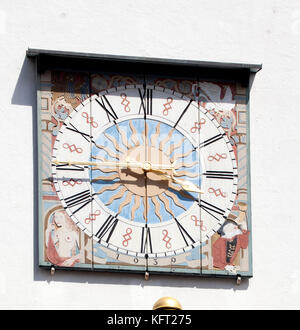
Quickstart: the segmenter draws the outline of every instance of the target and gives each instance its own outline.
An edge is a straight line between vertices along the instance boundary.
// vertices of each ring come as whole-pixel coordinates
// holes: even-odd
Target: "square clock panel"
[[[29,49],[26,55],[35,58],[37,73],[37,110],[39,189],[39,266],[60,269],[83,269],[93,271],[115,271],[205,276],[252,277],[249,148],[249,78],[262,68],[258,65],[217,63],[99,55]]]

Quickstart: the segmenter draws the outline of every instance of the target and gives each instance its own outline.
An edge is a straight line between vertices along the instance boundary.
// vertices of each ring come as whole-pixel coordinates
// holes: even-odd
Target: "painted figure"
[[[51,216],[45,233],[46,237],[46,252],[48,260],[52,263],[58,266],[73,267],[76,263],[80,262],[79,243],[79,230],[68,216],[63,210],[58,210]]]
[[[219,231],[220,236],[214,244],[212,250],[214,267],[224,270],[226,270],[232,273],[236,273],[237,268],[234,263],[234,261],[240,249],[246,249],[248,246],[248,239],[249,231],[242,229],[235,221],[231,220],[226,220],[222,226]]]

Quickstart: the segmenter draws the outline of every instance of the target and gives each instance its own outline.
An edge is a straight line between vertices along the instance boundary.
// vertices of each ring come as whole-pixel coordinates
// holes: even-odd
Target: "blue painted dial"
[[[117,214],[128,220],[141,223],[155,224],[169,221],[185,213],[198,198],[198,194],[186,191],[171,177],[174,173],[177,180],[187,180],[197,186],[201,187],[201,166],[198,153],[189,139],[180,131],[169,124],[157,119],[145,119],[139,116],[128,119],[124,119],[107,125],[103,132],[96,137],[92,150],[92,161],[98,161],[116,163],[116,167],[112,165],[92,168],[91,173],[92,187],[99,201],[107,207],[113,215]],[[138,164],[137,167],[131,166],[117,166],[127,161]],[[171,172],[172,165],[176,172]],[[144,166],[150,165],[147,171]]]

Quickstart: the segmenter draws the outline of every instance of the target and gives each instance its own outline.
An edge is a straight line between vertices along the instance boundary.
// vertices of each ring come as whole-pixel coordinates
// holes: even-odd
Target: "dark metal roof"
[[[198,61],[192,60],[170,59],[160,58],[140,57],[130,56],[124,56],[103,54],[85,53],[79,52],[61,51],[53,50],[35,49],[29,48],[26,53],[28,57],[43,56],[73,59],[82,60],[97,60],[103,62],[121,62],[145,64],[152,64],[173,66],[177,66],[195,68],[217,69],[238,70],[248,70],[253,73],[256,73],[262,69],[262,64],[231,63],[223,62]]]

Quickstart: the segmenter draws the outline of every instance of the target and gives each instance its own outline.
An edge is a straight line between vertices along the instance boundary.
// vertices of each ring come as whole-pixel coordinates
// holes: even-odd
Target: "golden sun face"
[[[92,160],[109,161],[124,163],[128,160],[142,164],[141,168],[130,167],[126,168],[116,167],[92,167],[92,186],[100,201],[111,211],[129,220],[144,223],[159,223],[177,217],[188,209],[198,196],[185,191],[175,182],[169,179],[171,172],[170,168],[174,165],[174,175],[180,179],[192,180],[196,185],[200,185],[199,178],[200,169],[199,158],[190,141],[179,131],[163,122],[151,119],[134,118],[125,120],[109,127],[99,136],[92,150]],[[151,164],[160,164],[169,168],[162,172],[151,171]]]

